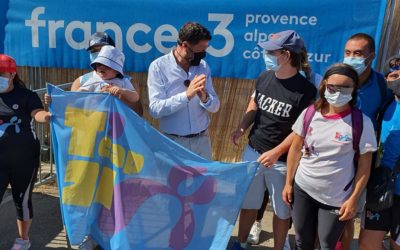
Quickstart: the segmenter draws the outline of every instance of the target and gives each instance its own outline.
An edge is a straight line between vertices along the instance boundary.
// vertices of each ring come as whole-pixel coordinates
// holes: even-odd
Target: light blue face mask
[[[355,69],[359,76],[360,75],[366,70],[366,69],[368,65],[365,64],[365,60],[370,57],[369,55],[367,58],[357,57],[345,57],[343,61],[343,63],[347,64],[351,66]]]
[[[2,93],[6,92],[9,87],[9,78],[5,77],[0,77],[0,93]]]
[[[93,52],[95,53],[90,53],[89,58],[90,56],[90,61],[93,62],[97,57],[99,53],[100,52]]]
[[[264,53],[264,61],[266,66],[266,70],[269,70],[278,71],[280,67],[277,62],[277,56],[275,56]]]

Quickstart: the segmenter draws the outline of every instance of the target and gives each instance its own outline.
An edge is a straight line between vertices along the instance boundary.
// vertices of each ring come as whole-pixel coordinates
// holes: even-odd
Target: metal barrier
[[[45,124],[35,123],[35,128],[36,134],[40,142],[41,148],[40,153],[41,151],[41,163],[38,172],[37,180],[35,186],[41,185],[46,183],[55,179],[55,170],[54,165],[53,150],[51,138],[50,133],[50,128],[49,124]],[[46,88],[39,89],[33,90],[39,97],[42,101],[44,103],[43,97],[46,92]],[[58,85],[56,86],[63,89],[67,89],[69,90],[72,83],[65,83],[67,84]]]

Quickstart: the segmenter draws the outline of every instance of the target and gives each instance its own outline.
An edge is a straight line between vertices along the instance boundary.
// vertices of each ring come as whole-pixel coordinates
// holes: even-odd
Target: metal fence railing
[[[37,180],[35,186],[41,185],[46,183],[55,179],[55,170],[53,152],[52,142],[50,134],[50,128],[49,124],[43,124],[35,123],[35,128],[36,134],[40,142],[41,148],[41,163],[38,172]],[[43,98],[46,92],[46,88],[37,89],[32,91],[36,92],[41,99],[44,104]],[[58,85],[57,87],[64,89],[68,89],[69,90],[72,83],[65,83],[67,84]]]

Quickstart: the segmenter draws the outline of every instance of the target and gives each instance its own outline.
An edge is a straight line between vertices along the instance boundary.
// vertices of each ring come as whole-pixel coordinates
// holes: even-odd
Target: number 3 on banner
[[[207,51],[209,53],[213,56],[218,57],[223,57],[229,54],[232,50],[234,46],[234,39],[233,35],[227,28],[229,24],[233,21],[234,15],[232,14],[223,14],[209,13],[208,16],[208,20],[211,21],[215,21],[220,22],[216,27],[214,30],[214,35],[221,35],[225,40],[225,46],[221,49],[215,49],[214,47],[210,46]]]

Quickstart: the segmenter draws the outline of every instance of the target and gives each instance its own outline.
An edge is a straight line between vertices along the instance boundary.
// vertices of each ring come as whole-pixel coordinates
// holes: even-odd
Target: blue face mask
[[[360,75],[366,70],[366,69],[369,64],[367,65],[365,64],[365,60],[370,57],[368,56],[367,58],[357,57],[345,57],[343,61],[343,63],[347,64],[351,66],[355,69],[359,76]]]
[[[6,92],[9,87],[9,78],[5,77],[0,77],[0,93],[2,93]]]
[[[266,70],[269,70],[278,71],[280,67],[277,62],[277,56],[275,56],[264,53],[264,61],[266,66]]]
[[[99,53],[100,52],[93,52],[95,53],[90,53],[89,58],[90,56],[90,61],[93,62],[97,57]]]

